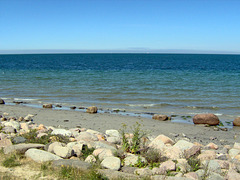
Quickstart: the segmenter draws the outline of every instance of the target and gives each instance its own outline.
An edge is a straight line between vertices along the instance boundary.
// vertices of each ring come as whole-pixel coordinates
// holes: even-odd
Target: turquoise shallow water
[[[192,115],[197,113],[210,112],[220,115],[226,119],[230,119],[240,115],[240,55],[214,55],[180,54],[33,54],[31,55],[0,55],[0,98],[4,98],[8,102],[15,100],[22,100],[33,103],[43,103],[47,102],[56,103],[60,103],[66,106],[76,105],[77,106],[83,106],[96,105],[104,109],[109,108],[122,108],[128,111],[161,113],[187,115]]]

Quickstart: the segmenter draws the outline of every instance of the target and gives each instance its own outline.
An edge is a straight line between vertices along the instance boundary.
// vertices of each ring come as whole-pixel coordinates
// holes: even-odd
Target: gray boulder
[[[121,163],[120,159],[117,157],[108,157],[104,159],[101,163],[101,165],[105,168],[118,171],[120,169]]]
[[[81,170],[89,170],[87,169],[91,168],[91,164],[83,161],[70,159],[61,159],[59,160],[54,160],[53,163],[53,167],[58,167],[65,166],[70,167],[77,168]]]
[[[25,156],[31,159],[36,162],[40,163],[54,160],[62,159],[62,158],[58,156],[48,152],[42,150],[36,149],[30,149],[25,152]]]
[[[5,147],[4,150],[4,154],[9,154],[15,152],[24,154],[22,153],[25,153],[28,149],[35,148],[44,148],[45,145],[41,144],[16,144],[18,145],[13,145]]]

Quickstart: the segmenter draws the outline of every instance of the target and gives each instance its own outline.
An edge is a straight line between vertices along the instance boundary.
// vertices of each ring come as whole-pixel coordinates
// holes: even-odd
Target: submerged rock
[[[53,108],[53,105],[51,104],[43,104],[43,108]]]
[[[219,118],[215,115],[210,113],[208,114],[198,114],[193,117],[193,120],[194,124],[203,124],[214,125],[218,125],[220,123]]]
[[[171,119],[166,115],[154,114],[156,115],[153,115],[152,119],[163,121],[165,121],[169,119]]]

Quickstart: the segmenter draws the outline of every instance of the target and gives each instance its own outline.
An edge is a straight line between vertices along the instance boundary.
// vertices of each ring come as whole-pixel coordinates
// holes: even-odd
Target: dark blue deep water
[[[0,97],[9,102],[22,99],[33,104],[50,102],[53,103],[60,103],[66,106],[76,105],[77,106],[84,106],[95,105],[104,109],[109,108],[123,108],[128,111],[191,115],[196,113],[211,112],[231,119],[236,116],[240,115],[240,55],[208,55],[186,54],[30,54],[28,55],[0,55]]]

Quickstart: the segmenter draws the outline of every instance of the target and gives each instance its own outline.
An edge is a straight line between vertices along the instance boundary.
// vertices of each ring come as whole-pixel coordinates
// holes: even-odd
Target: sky
[[[240,0],[0,0],[0,53],[33,52],[140,52],[157,52],[214,53],[240,53]]]

